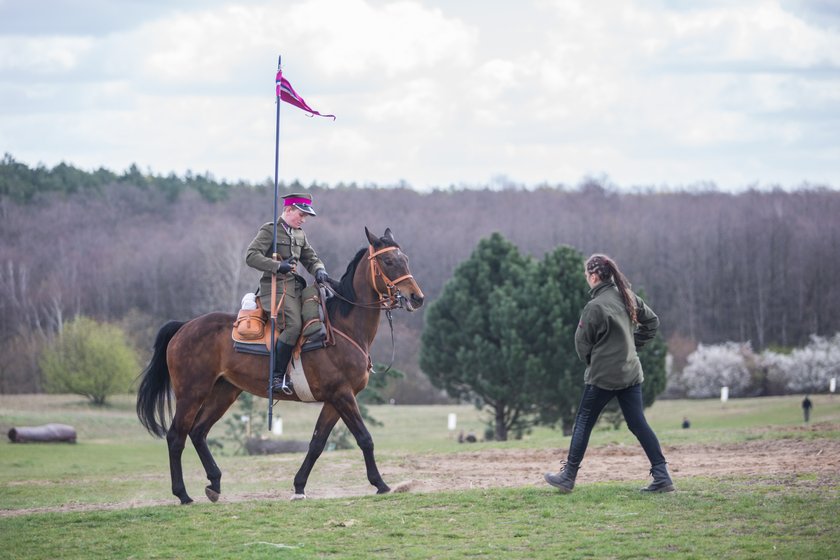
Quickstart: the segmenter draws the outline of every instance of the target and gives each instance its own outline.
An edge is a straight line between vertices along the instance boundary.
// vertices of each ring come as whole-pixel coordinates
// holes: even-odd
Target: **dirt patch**
[[[840,424],[822,424],[804,428],[790,428],[790,438],[747,441],[735,444],[692,444],[664,447],[664,452],[677,487],[681,477],[723,478],[732,476],[769,478],[784,482],[794,481],[799,474],[814,474],[817,478],[810,482],[817,486],[836,487],[840,472],[840,440],[810,434],[804,439],[804,432],[839,431]],[[505,449],[465,450],[459,453],[439,454],[413,454],[382,461],[380,470],[395,492],[436,492],[488,488],[523,487],[547,487],[542,479],[545,472],[558,470],[567,448],[547,449]],[[649,465],[639,445],[606,445],[589,448],[577,478],[578,484],[606,481],[634,481],[642,485],[647,481]],[[331,480],[309,481],[308,498],[321,499],[371,495],[375,491],[366,481],[361,460],[322,456],[316,468],[327,462]],[[69,512],[125,509],[148,506],[175,505],[175,497],[165,496],[159,500],[98,504],[68,504],[61,507],[39,508],[0,511],[0,517],[47,512]],[[285,490],[257,493],[223,493],[220,501],[230,503],[255,500],[289,499],[292,492]],[[204,500],[202,488],[190,488],[195,500]],[[230,479],[243,473],[226,473]]]
[[[680,477],[705,477],[714,478],[730,476],[794,477],[802,473],[822,474],[840,476],[840,441],[820,439],[807,441],[795,440],[759,441],[735,444],[707,445],[688,445],[663,448],[673,477],[677,483]],[[568,449],[524,450],[491,450],[453,454],[444,456],[425,456],[407,457],[397,470],[391,467],[388,474],[397,479],[408,478],[412,491],[442,491],[477,488],[544,486],[543,474],[547,471],[558,471]],[[649,465],[640,446],[608,445],[589,448],[578,475],[577,484],[605,481],[638,481],[643,483],[647,480]]]

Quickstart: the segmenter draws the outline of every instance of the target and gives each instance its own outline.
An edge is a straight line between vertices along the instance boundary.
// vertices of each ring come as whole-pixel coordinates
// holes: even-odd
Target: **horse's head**
[[[386,228],[384,235],[380,238],[374,235],[365,227],[366,234],[370,245],[368,258],[370,262],[371,275],[370,280],[373,288],[382,299],[388,301],[392,307],[403,307],[409,311],[413,311],[423,304],[424,296],[421,290],[409,269],[409,257],[404,254],[394,238],[390,228]]]

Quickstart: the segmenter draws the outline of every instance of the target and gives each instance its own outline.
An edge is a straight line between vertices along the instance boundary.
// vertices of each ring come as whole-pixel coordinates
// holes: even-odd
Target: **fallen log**
[[[9,430],[8,435],[11,442],[16,443],[41,442],[59,442],[76,443],[76,432],[74,427],[68,425],[51,423],[46,425],[31,427],[16,427]]]
[[[262,455],[284,453],[295,453],[308,451],[309,446],[309,442],[297,440],[276,440],[257,438],[249,438],[245,444],[245,449],[249,455]]]

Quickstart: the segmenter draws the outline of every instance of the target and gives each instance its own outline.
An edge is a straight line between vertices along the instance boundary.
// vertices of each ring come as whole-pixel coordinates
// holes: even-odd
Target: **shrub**
[[[803,348],[795,350],[791,353],[788,368],[788,388],[795,392],[810,392],[827,391],[830,378],[840,376],[840,333],[836,333],[832,338],[828,338],[812,335],[810,343]]]
[[[97,322],[89,318],[81,316],[66,325],[55,341],[44,350],[39,363],[45,377],[47,391],[55,393],[70,393],[84,396],[96,405],[104,405],[107,397],[114,394],[129,392],[134,378],[139,368],[136,353],[128,343],[125,334],[119,327]]]
[[[723,344],[707,346],[702,344],[698,346],[697,350],[688,357],[688,364],[683,371],[682,381],[686,390],[686,395],[691,398],[707,398],[717,396],[722,386],[727,386],[732,397],[746,396],[752,383],[748,362],[752,355],[750,344],[728,342]]]

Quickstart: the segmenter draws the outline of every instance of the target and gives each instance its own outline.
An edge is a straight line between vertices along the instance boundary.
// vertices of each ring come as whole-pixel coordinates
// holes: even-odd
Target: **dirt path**
[[[664,449],[673,478],[678,481],[680,477],[771,476],[790,477],[799,473],[824,474],[835,478],[840,476],[840,440],[817,439],[804,441],[796,440],[760,441],[736,444],[714,445],[686,445]],[[460,453],[443,457],[423,456],[406,459],[401,473],[391,473],[398,478],[404,474],[412,491],[442,491],[472,488],[544,486],[543,473],[549,470],[558,471],[561,458],[565,458],[566,449],[543,450],[490,450],[473,453]],[[637,481],[646,484],[649,466],[640,447],[627,445],[609,445],[589,448],[577,479],[578,484],[602,481]]]
[[[801,472],[818,475],[812,484],[836,487],[840,478],[840,440],[805,436],[804,432],[837,431],[840,425],[822,424],[804,428],[790,428],[790,438],[752,441],[734,444],[690,444],[663,448],[677,486],[681,477],[700,477],[757,476],[790,479]],[[493,449],[444,454],[408,455],[382,463],[382,474],[395,491],[436,492],[483,488],[545,486],[542,474],[548,470],[556,470],[567,449]],[[608,445],[589,448],[578,476],[578,484],[606,481],[632,481],[642,485],[647,479],[648,466],[641,448],[636,445]],[[358,461],[325,457],[321,461],[329,460],[330,482],[309,483],[308,497],[321,499],[372,495],[373,489],[366,481]],[[163,495],[160,500],[96,504],[71,504],[61,507],[36,508],[0,511],[0,517],[46,512],[65,512],[124,509],[160,505],[175,505],[176,499]],[[255,494],[223,494],[221,501],[230,503],[264,499],[289,499],[290,491],[279,490],[271,492]],[[192,488],[194,500],[205,500],[199,488]]]

